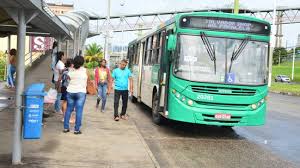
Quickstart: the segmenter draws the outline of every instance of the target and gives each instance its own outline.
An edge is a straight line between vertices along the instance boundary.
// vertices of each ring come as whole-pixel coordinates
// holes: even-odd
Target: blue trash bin
[[[42,131],[42,123],[44,104],[44,96],[46,95],[44,91],[45,85],[46,84],[40,83],[35,83],[37,84],[33,84],[28,87],[24,94],[24,110],[23,117],[24,121],[23,126],[23,138],[26,139],[40,139]]]

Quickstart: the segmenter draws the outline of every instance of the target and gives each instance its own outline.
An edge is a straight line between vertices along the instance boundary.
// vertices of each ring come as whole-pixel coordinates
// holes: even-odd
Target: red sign
[[[231,118],[231,114],[226,114],[219,113],[215,114],[215,119],[224,120],[230,120]]]
[[[44,37],[38,36],[36,37],[30,37],[31,39],[31,51],[34,52],[41,52],[51,49],[51,37]]]

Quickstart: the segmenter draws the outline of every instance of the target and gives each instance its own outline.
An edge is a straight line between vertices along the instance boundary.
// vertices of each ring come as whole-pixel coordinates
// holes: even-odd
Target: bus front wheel
[[[152,118],[154,123],[158,125],[161,125],[162,124],[164,120],[163,115],[162,117],[160,113],[159,115],[158,109],[159,111],[159,102],[158,95],[159,94],[155,93],[152,100]]]

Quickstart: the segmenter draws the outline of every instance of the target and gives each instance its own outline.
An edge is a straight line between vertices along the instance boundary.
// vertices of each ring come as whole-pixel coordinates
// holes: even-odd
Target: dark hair
[[[120,62],[126,63],[127,65],[128,61],[125,59],[124,59]]]
[[[56,63],[58,63],[59,59],[60,61],[64,55],[64,52],[60,51],[57,53]]]
[[[52,46],[52,50],[53,49],[58,46],[58,45],[57,41],[54,41]]]
[[[73,63],[74,62],[73,59],[69,58],[68,58],[65,64],[66,69],[67,68],[71,67],[71,66]]]
[[[74,59],[74,68],[77,69],[78,69],[84,65],[84,58],[81,56],[76,56]]]
[[[106,59],[102,59],[100,62],[100,68],[102,66],[102,62],[105,61],[105,63],[107,63]],[[103,67],[106,68],[106,66]]]
[[[9,55],[14,56],[16,56],[17,52],[17,50],[16,49],[12,49],[9,51]]]

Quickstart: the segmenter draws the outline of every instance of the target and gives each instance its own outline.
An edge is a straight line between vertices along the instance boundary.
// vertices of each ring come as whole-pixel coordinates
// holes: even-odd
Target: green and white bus
[[[129,43],[128,51],[129,67],[133,71],[134,86],[133,101],[138,101],[143,103],[152,108],[153,121],[158,124],[162,122],[165,118],[184,122],[232,127],[233,126],[249,126],[262,125],[265,123],[266,109],[266,98],[268,91],[267,83],[268,79],[268,59],[270,35],[270,24],[263,20],[243,15],[215,12],[197,12],[191,13],[176,14],[174,18],[166,22],[144,36],[137,39]]]

